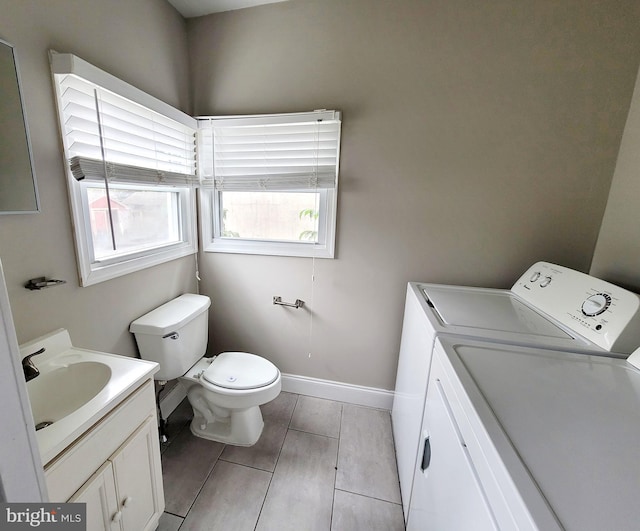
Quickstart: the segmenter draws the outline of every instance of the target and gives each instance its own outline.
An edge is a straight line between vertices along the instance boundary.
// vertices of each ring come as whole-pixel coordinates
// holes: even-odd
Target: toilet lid
[[[203,378],[211,384],[228,389],[253,389],[266,386],[274,382],[279,377],[279,369],[269,361],[259,356],[242,352],[223,352],[217,356],[203,374]]]

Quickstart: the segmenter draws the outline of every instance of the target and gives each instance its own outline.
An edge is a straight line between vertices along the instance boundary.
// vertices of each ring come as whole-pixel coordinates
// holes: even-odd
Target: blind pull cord
[[[314,244],[312,260],[311,285],[311,309],[309,321],[309,337],[308,341],[309,345],[308,352],[308,358],[311,359],[312,343],[313,336],[314,304],[315,280],[315,271],[316,259],[315,254],[317,250],[317,244]],[[316,151],[314,155],[315,159],[314,161],[315,171],[317,177],[318,163],[318,153],[320,140],[319,137],[319,126],[316,130]],[[319,198],[317,192],[317,180],[315,183],[315,211],[319,212]],[[319,233],[318,221],[316,221],[316,240]],[[320,121],[317,121],[318,126]]]
[[[313,331],[314,309],[314,295],[315,273],[315,255],[312,259],[311,285],[311,296],[310,298],[311,310],[309,313],[309,325],[308,348],[308,358],[310,359],[312,355],[312,345]]]

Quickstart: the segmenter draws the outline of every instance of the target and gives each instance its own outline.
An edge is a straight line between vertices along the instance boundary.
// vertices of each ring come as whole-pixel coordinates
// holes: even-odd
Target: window
[[[81,192],[86,195],[82,203],[87,205],[93,250],[94,260],[103,263],[124,256],[177,244],[181,242],[183,230],[180,224],[180,214],[184,207],[180,202],[180,192],[172,187],[155,187],[151,190],[147,187],[131,185],[112,185],[108,198],[104,186],[93,183],[81,184]],[[112,243],[111,224],[116,242],[115,249]],[[108,200],[111,207],[111,214],[107,206]]]
[[[196,176],[195,143],[196,121],[190,117],[72,55],[52,53],[51,57],[65,156],[68,163],[68,182],[73,217],[78,260],[82,285],[86,286],[196,252],[195,200]]]
[[[205,251],[330,258],[334,257],[338,171],[341,122],[339,111],[316,111],[307,113],[198,119],[200,175],[202,186],[202,226]]]

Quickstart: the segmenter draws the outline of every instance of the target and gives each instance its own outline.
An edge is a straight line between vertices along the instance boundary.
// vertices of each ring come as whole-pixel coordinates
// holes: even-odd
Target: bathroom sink
[[[159,366],[155,363],[113,354],[77,348],[72,345],[68,332],[63,328],[19,346],[21,358],[45,349],[31,360],[40,373],[26,384],[36,431],[36,436],[43,464],[46,465],[138,388],[145,380],[152,379]]]
[[[28,382],[27,387],[36,429],[42,429],[67,416],[86,404],[101,392],[110,380],[112,372],[110,367],[103,363],[95,361],[80,361],[62,367],[56,368],[39,376]]]

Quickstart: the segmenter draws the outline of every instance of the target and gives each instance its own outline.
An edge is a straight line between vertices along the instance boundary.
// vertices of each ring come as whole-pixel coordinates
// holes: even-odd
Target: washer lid
[[[497,449],[506,468],[516,471],[520,460],[527,473],[509,473],[517,488],[527,506],[533,507],[538,493],[542,494],[557,520],[566,530],[603,529],[637,529],[640,518],[640,506],[637,502],[640,471],[637,442],[640,438],[640,373],[624,360],[532,348],[476,342],[446,338],[441,340],[448,361],[443,364],[457,391],[464,386],[465,399],[461,410],[472,412],[484,426],[482,431],[491,437],[491,466]],[[548,525],[539,522],[536,529],[550,529]]]
[[[423,291],[443,324],[447,326],[521,334],[529,334],[560,339],[572,339],[570,335],[541,313],[526,305],[510,292],[505,290],[486,289],[439,285],[423,286]]]
[[[242,390],[264,387],[276,381],[279,375],[279,371],[276,366],[269,361],[259,356],[242,352],[223,352],[217,356],[203,375],[204,380],[212,384],[224,388]]]

